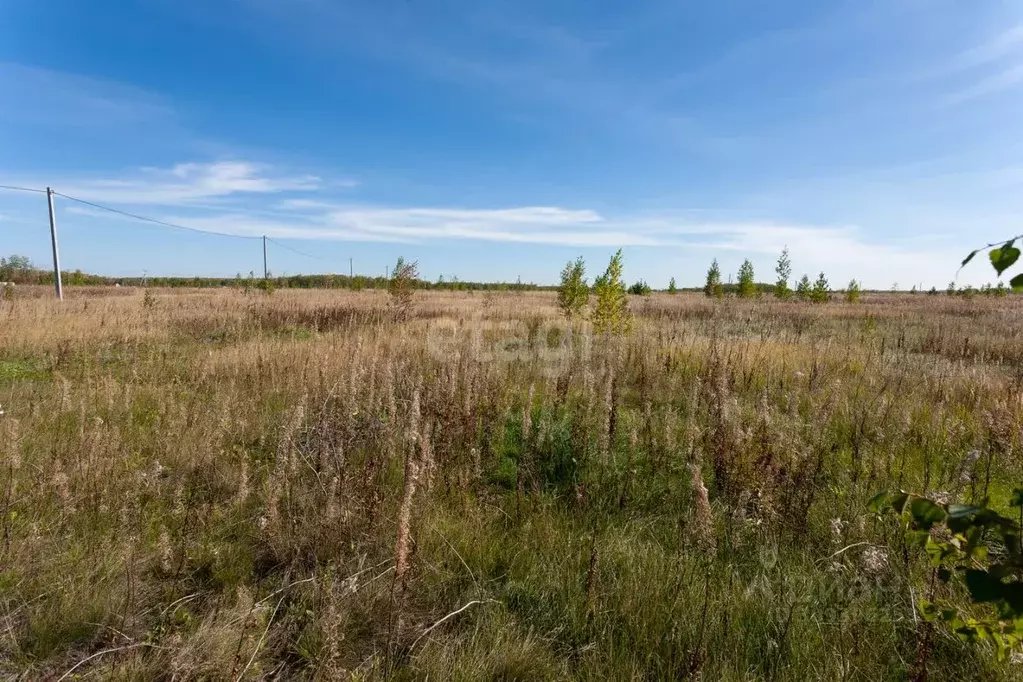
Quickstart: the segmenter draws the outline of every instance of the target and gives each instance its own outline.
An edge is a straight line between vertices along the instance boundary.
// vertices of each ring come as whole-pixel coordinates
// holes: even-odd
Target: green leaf
[[[1017,488],[1012,491],[1010,498],[1009,505],[1013,507],[1023,507],[1023,488]]]
[[[1000,581],[1005,578],[1009,577],[1014,573],[1014,568],[1010,565],[1003,563],[995,563],[987,567],[987,572],[995,579]]]
[[[929,529],[935,524],[944,521],[948,515],[944,509],[930,500],[920,497],[913,499],[909,506],[912,517],[917,526],[922,529]]]
[[[1002,593],[1008,607],[1008,613],[1013,619],[1023,614],[1023,583],[1017,582],[1002,585]]]
[[[979,624],[975,625],[971,625],[975,632],[978,640],[990,640],[992,636],[992,629],[985,624]],[[971,624],[976,622],[971,620]]]
[[[895,511],[900,514],[904,511],[907,502],[910,497],[908,493],[901,491],[890,495],[889,500],[890,504]]]
[[[980,562],[987,561],[989,553],[989,547],[982,545],[978,545],[971,550],[969,554],[970,557]]]
[[[1014,264],[1020,258],[1021,251],[1013,246],[1013,240],[1011,240],[999,248],[992,249],[989,255],[993,267],[999,275]]]
[[[958,548],[951,543],[941,542],[937,541],[927,533],[925,543],[925,551],[931,558],[932,566],[937,567],[941,565],[947,558],[956,556],[959,552]],[[925,531],[915,531],[922,533]]]
[[[971,505],[951,504],[948,508],[948,527],[955,533],[961,533],[966,534],[969,529],[978,525],[975,521],[977,515],[983,511],[983,508]]]
[[[940,610],[937,605],[929,601],[921,599],[919,603],[919,610],[923,619],[928,622],[933,622],[940,614]]]
[[[1014,291],[1018,291],[1023,290],[1023,274],[1018,274],[1010,280],[1010,285]]]
[[[982,510],[981,507],[970,505],[952,504],[948,506],[948,512],[951,519],[957,519],[970,516]]]
[[[984,570],[968,569],[965,573],[965,582],[968,589],[974,602],[981,603],[997,601],[1002,598],[1004,585],[1001,581]]]
[[[1019,562],[1020,544],[1020,531],[1016,528],[1002,526],[1002,538],[1010,556],[1015,557]]]
[[[888,497],[888,491],[882,490],[872,497],[867,506],[868,510],[873,513],[879,513]]]
[[[996,646],[996,657],[999,662],[1004,662],[1007,660],[1009,652],[1009,645],[999,633],[993,631],[992,636]]]
[[[991,509],[986,507],[987,501],[981,501],[981,506],[971,507],[963,505],[950,505],[948,523],[949,527],[953,532],[966,534],[970,528],[982,528],[997,527],[1003,534],[1015,528],[1014,522]]]
[[[966,265],[975,257],[977,253],[981,250],[979,249],[973,251],[962,261],[961,266],[962,267]]]
[[[925,549],[930,537],[929,531],[925,530],[908,530],[905,534],[907,544]]]

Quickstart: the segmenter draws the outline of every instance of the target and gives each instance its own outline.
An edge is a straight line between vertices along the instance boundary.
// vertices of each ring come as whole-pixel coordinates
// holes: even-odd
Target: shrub
[[[273,294],[275,290],[275,285],[272,279],[268,278],[264,278],[257,283],[257,288],[262,291],[269,296]]]
[[[637,295],[649,295],[652,291],[650,286],[643,280],[639,280],[630,287],[628,291],[630,294]]]
[[[566,318],[581,315],[588,302],[589,296],[589,289],[585,277],[585,262],[581,256],[574,261],[569,261],[561,272],[561,281],[558,290],[558,304]]]
[[[418,278],[418,265],[417,261],[406,262],[403,257],[399,257],[393,270],[388,285],[388,291],[391,297],[391,305],[395,318],[400,321],[408,318],[412,312],[415,284]]]
[[[19,283],[23,283],[27,282],[36,269],[28,257],[16,255],[12,255],[8,258],[0,258],[0,281],[6,281]]]

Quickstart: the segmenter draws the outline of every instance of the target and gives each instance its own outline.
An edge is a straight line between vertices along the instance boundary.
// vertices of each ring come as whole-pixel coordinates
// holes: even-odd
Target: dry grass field
[[[560,318],[553,293],[418,293],[408,320],[394,321],[385,292],[73,289],[61,304],[47,290],[21,287],[0,311],[0,678],[20,680],[663,680],[901,680],[912,674],[924,626],[915,606],[931,572],[925,554],[910,550],[896,521],[869,514],[866,503],[880,489],[901,488],[967,502],[986,496],[999,508],[1023,478],[1020,425],[1023,420],[1023,302],[1016,297],[971,300],[927,295],[873,295],[856,304],[713,300],[690,294],[632,297],[633,331],[620,340],[595,337]],[[970,645],[935,629],[925,665],[931,680],[1023,680],[1023,664],[997,661],[989,645]],[[953,585],[938,596],[969,611],[973,607]]]

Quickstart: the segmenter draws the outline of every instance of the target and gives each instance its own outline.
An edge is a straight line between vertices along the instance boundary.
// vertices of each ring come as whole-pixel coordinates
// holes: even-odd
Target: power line
[[[325,262],[329,262],[327,259],[304,252],[277,241],[267,236],[266,240],[280,247],[302,256],[313,259]]]
[[[139,215],[95,203],[54,191],[55,196],[56,195],[75,202],[95,208],[141,221],[150,223],[170,228],[205,234],[242,239],[261,239],[257,236],[243,235],[226,233],[181,225]]]
[[[132,213],[58,192],[54,190],[52,194],[80,204],[132,219],[164,227],[196,233],[241,239],[252,240],[264,239],[264,244],[268,241],[284,249],[304,257],[324,262],[330,262],[329,260],[292,247],[266,236],[240,235],[187,226]],[[0,185],[0,189],[47,194],[47,190],[14,186]]]
[[[68,195],[54,190],[53,194],[77,203],[133,219],[169,228],[205,234],[243,239],[261,239],[261,236],[232,234],[182,225],[132,213]],[[294,248],[266,236],[266,240],[289,251],[308,258],[323,261],[328,260],[320,257]],[[45,194],[47,190],[4,185],[0,185],[0,189],[41,193]]]
[[[29,188],[16,186],[0,185],[0,189],[14,191],[30,192],[35,193],[40,193],[44,194],[47,192],[45,190],[33,188]]]

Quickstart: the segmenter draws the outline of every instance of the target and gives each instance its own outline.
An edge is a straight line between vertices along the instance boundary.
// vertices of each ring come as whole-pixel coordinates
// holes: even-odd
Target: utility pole
[[[350,279],[354,277],[353,264],[353,259],[354,258],[350,257]]]
[[[263,243],[263,250],[264,272],[264,279],[268,279],[267,254],[266,240],[266,236],[264,234],[262,239]]]
[[[54,205],[53,192],[51,188],[47,187],[46,191],[48,199],[49,217],[51,236],[55,282],[55,290],[58,299],[63,300],[63,295],[59,257],[58,240],[57,236]]]

